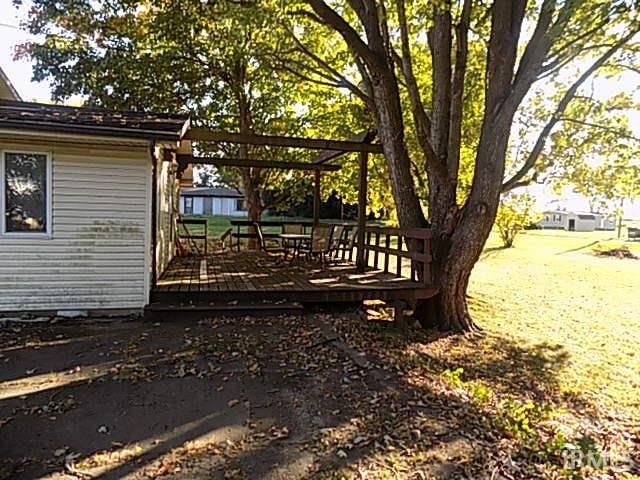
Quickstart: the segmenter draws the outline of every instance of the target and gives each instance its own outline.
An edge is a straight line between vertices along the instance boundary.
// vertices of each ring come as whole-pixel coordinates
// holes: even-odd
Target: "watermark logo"
[[[583,468],[587,468],[595,470],[601,470],[614,469],[618,471],[631,472],[635,471],[639,466],[631,455],[619,455],[612,451],[606,452],[602,452],[595,450],[586,450],[576,447],[566,447],[562,452],[563,468],[566,470],[578,470]]]

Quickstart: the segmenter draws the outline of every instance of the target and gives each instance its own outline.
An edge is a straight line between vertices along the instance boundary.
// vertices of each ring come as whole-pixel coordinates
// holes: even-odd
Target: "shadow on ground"
[[[387,469],[398,478],[484,477],[504,467],[506,432],[487,422],[487,414],[474,402],[458,395],[440,381],[436,372],[463,367],[465,379],[483,380],[498,391],[513,392],[540,402],[559,399],[558,376],[569,359],[561,346],[547,345],[525,347],[497,338],[438,338],[422,332],[402,333],[386,322],[366,324],[357,314],[339,316],[318,314],[301,317],[218,319],[191,324],[176,322],[156,326],[146,323],[71,324],[36,327],[6,327],[0,331],[0,478],[243,478],[260,479],[337,478],[368,468]],[[404,362],[389,361],[388,351],[402,352]],[[480,356],[470,356],[469,343],[477,340]],[[513,470],[508,475],[526,479]]]

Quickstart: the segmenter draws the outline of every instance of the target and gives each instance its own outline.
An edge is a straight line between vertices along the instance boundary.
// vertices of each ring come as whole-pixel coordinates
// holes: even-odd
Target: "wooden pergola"
[[[338,171],[341,166],[330,163],[347,153],[357,152],[359,165],[358,214],[357,245],[364,247],[365,240],[368,164],[369,153],[382,153],[382,145],[372,143],[375,136],[375,132],[364,132],[346,140],[334,140],[222,132],[200,127],[193,127],[182,137],[186,140],[205,142],[238,144],[290,148],[299,148],[319,151],[318,155],[310,162],[277,161],[243,158],[193,156],[192,154],[177,154],[176,158],[179,165],[179,172],[183,171],[191,164],[205,164],[220,167],[259,168],[313,171],[315,176],[314,193],[313,224],[317,225],[320,220],[320,192],[322,172]],[[358,248],[356,262],[358,271],[363,272],[366,267],[364,253],[364,248]]]

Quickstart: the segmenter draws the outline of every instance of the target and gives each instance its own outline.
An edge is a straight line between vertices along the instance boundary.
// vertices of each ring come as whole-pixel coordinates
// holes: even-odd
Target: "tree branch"
[[[376,64],[376,59],[374,54],[370,48],[348,22],[334,10],[327,5],[323,0],[306,0],[316,14],[321,19],[339,33],[354,52],[364,60],[367,64],[372,65]]]
[[[464,96],[464,86],[467,63],[468,51],[468,32],[470,27],[471,13],[473,4],[473,0],[464,0],[464,2],[459,22],[456,28],[456,48],[454,72],[452,81],[449,136],[447,167],[449,178],[457,180],[459,169],[462,127]]]
[[[559,117],[557,121],[579,124],[587,127],[600,129],[609,132],[616,134],[619,138],[624,138],[640,142],[640,138],[635,136],[631,135],[622,129],[618,129],[595,123],[577,119],[573,118],[563,117]]]
[[[299,51],[311,59],[323,69],[336,78],[332,79],[325,77],[324,78],[328,80],[332,80],[337,84],[348,89],[367,104],[370,108],[373,106],[371,97],[343,75],[321,58],[306,47],[297,37],[292,31],[290,34],[297,46]]]
[[[555,10],[556,0],[544,0],[541,7],[536,27],[532,36],[526,46],[518,66],[509,97],[505,104],[511,111],[515,112],[529,90],[531,86],[536,80],[542,68],[543,63],[555,38],[549,32]]]
[[[591,75],[606,63],[617,51],[640,31],[640,26],[636,26],[636,28],[631,30],[628,34],[621,38],[615,45],[610,48],[600,57],[571,85],[562,98],[553,114],[538,136],[533,148],[522,167],[509,179],[503,183],[502,190],[504,192],[512,189],[516,183],[520,181],[534,166],[544,147],[547,138],[554,127],[559,121],[564,112],[580,87]]]
[[[395,55],[396,63],[398,63],[405,78],[415,125],[417,138],[424,155],[427,164],[441,179],[445,179],[445,172],[442,164],[439,160],[431,142],[431,120],[427,114],[419,91],[419,87],[413,69],[408,28],[406,14],[405,4],[404,0],[396,0],[400,30],[402,57]]]
[[[446,166],[448,154],[451,109],[452,71],[451,61],[452,55],[452,33],[451,0],[446,0],[433,3],[434,26],[428,31],[428,39],[432,60],[432,64],[431,141],[439,161]]]

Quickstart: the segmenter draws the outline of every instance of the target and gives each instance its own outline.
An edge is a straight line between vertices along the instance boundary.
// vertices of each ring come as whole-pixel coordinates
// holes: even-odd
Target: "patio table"
[[[285,261],[286,259],[288,246],[291,245],[292,246],[293,254],[292,260],[299,259],[300,247],[306,242],[311,242],[311,234],[301,234],[287,233],[283,233],[278,235],[279,238],[281,238],[285,247]]]

